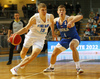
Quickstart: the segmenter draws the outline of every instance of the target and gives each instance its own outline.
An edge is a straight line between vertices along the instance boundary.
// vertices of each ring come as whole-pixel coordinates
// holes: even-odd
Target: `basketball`
[[[21,42],[21,36],[17,34],[12,34],[14,35],[11,35],[9,39],[10,39],[11,44],[15,45],[19,45]]]

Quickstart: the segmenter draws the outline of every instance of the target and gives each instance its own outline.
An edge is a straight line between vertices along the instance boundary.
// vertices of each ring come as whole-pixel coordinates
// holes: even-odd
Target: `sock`
[[[75,61],[76,69],[79,69],[80,67],[80,62],[76,62]]]
[[[20,64],[19,64],[13,68],[17,69],[16,70],[17,72],[20,66]]]
[[[54,68],[54,64],[50,64],[49,68],[50,66],[50,68]]]

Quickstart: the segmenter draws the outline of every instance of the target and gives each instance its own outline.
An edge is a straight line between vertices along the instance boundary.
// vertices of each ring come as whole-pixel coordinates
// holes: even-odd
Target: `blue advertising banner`
[[[77,49],[79,53],[80,59],[100,59],[100,41],[81,41],[78,47],[77,48]],[[62,57],[63,55],[65,59],[73,59],[72,56],[72,52],[69,47],[67,50],[61,53],[58,57],[64,58]],[[48,44],[48,55],[51,55],[53,51],[55,46],[60,42],[56,41],[49,41]]]

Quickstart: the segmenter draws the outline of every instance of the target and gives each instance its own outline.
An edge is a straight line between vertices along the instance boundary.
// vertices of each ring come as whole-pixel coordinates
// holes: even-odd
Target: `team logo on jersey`
[[[45,25],[44,24],[40,24],[36,27],[45,28],[49,27],[49,24]]]

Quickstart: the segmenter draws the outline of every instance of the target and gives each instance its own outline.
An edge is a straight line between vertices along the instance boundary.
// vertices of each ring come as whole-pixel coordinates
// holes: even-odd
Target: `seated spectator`
[[[92,28],[91,31],[91,36],[97,36],[99,34],[97,33],[95,28]]]
[[[89,23],[92,27],[94,21],[96,24],[96,22],[91,16],[88,20]]]
[[[90,12],[89,17],[90,18],[94,18],[95,16],[96,15],[92,12],[94,11]]]
[[[87,27],[90,32],[90,30],[91,24],[88,23],[90,22],[87,22],[86,27],[86,29]]]
[[[100,27],[100,15],[99,18],[97,21],[97,26]]]
[[[96,22],[97,24],[97,21],[99,18],[97,14],[96,14],[94,18],[94,19]]]
[[[87,27],[86,30],[85,29],[83,40],[89,40],[90,32],[91,31],[88,31]]]
[[[90,36],[90,31],[88,31],[87,27],[84,33],[84,36]]]
[[[97,22],[97,32],[100,33],[100,17],[99,15],[99,20]]]
[[[97,26],[97,25],[94,21],[93,24],[91,27],[92,29],[94,27],[96,30]]]

